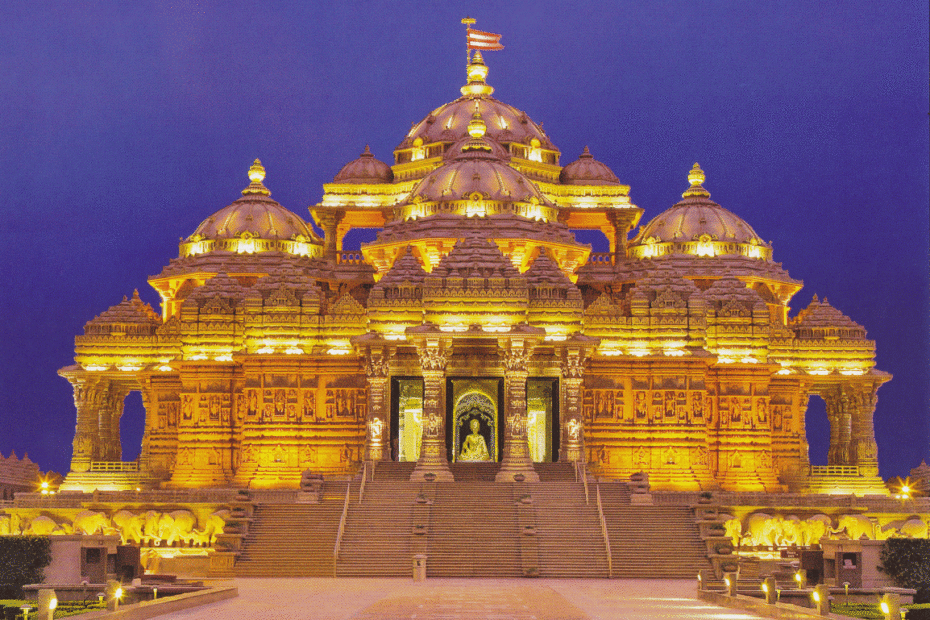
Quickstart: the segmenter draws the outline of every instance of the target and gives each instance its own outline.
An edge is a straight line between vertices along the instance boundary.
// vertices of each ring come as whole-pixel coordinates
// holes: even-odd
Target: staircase
[[[648,506],[630,505],[629,486],[621,483],[600,483],[600,491],[611,550],[614,577],[627,578],[694,578],[698,570],[711,567],[706,555],[706,546],[700,538],[692,510],[686,506]]]
[[[257,504],[248,535],[243,542],[243,550],[236,563],[235,571],[238,577],[265,576],[285,577],[324,576],[331,577],[333,573],[333,551],[344,503],[347,482],[326,482],[324,486],[319,504]],[[355,498],[359,485],[353,483]]]
[[[422,485],[418,483],[378,480],[366,483],[362,504],[358,503],[357,496],[350,504],[336,570],[336,576],[411,576],[411,557],[420,551],[415,550],[415,541],[411,541],[415,501]]]
[[[432,577],[608,577],[608,561],[596,503],[597,485],[589,485],[590,502],[586,504],[583,484],[575,481],[571,464],[537,464],[540,483],[496,483],[497,463],[453,463],[454,483],[409,482],[414,463],[380,463],[365,486],[363,498],[359,504],[360,481],[352,482],[350,501],[338,560],[334,564],[333,551],[345,500],[347,482],[325,482],[320,504],[258,504],[236,568],[237,576],[411,576],[412,555],[427,554],[427,574]],[[698,569],[711,568],[690,507],[683,506],[631,506],[627,484],[602,482],[600,488],[615,578],[693,578]]]
[[[532,498],[535,510],[539,573],[540,577],[581,578],[606,578],[608,574],[607,554],[601,529],[596,503],[592,496],[590,504],[586,504],[582,485],[574,482],[542,482],[524,485]],[[569,472],[574,476],[573,470],[570,465]]]
[[[518,577],[523,575],[520,552],[513,483],[473,482],[460,482],[436,485],[434,502],[431,508],[427,549],[427,575],[437,577]]]

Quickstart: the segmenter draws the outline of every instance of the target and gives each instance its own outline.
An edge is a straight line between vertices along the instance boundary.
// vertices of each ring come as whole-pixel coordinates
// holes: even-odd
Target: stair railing
[[[336,577],[336,567],[341,547],[341,543],[344,532],[348,509],[350,500],[351,481],[347,484],[347,488],[343,510],[341,515],[334,548],[333,557],[334,564],[333,571],[333,576]]]
[[[608,567],[608,577],[612,577],[612,558],[609,537],[606,525],[606,521],[602,505],[600,490],[599,484],[597,487],[596,499],[601,528],[606,550]]]
[[[584,461],[575,461],[576,482],[579,476],[583,484],[585,496],[586,505],[590,504],[589,494],[589,490],[586,469]]]
[[[363,463],[362,478],[359,494],[359,498],[358,503],[361,504],[363,499],[366,483],[368,476],[368,463],[367,461]]]

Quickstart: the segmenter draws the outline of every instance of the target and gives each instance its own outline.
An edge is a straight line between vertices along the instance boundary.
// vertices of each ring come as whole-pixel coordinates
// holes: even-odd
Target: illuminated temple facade
[[[817,297],[793,319],[788,304],[803,285],[773,260],[773,249],[743,219],[712,201],[700,166],[681,172],[682,200],[644,223],[626,185],[587,151],[567,166],[544,130],[524,113],[494,98],[482,55],[474,53],[460,98],[434,109],[402,138],[390,167],[367,151],[341,169],[310,211],[322,238],[299,216],[273,200],[258,159],[249,170],[250,183],[235,202],[209,216],[180,245],[179,256],[148,281],[162,297],[160,313],[134,295],[89,321],[76,341],[75,363],[59,371],[73,386],[77,415],[71,470],[63,488],[296,487],[306,470],[326,476],[353,476],[366,461],[416,461],[411,479],[454,480],[450,461],[499,461],[497,480],[536,479],[535,462],[584,461],[592,474],[608,480],[646,471],[653,489],[769,491],[812,491],[843,488],[882,492],[873,427],[877,388],[891,377],[874,368],[875,347],[862,327]],[[804,415],[811,395],[825,399],[830,426],[829,467],[810,467]],[[139,460],[123,463],[119,431],[124,399],[131,391],[141,392],[147,418]],[[342,239],[353,228],[377,228],[377,237],[358,252],[343,252]],[[586,228],[604,233],[611,251],[595,254],[572,233]]]

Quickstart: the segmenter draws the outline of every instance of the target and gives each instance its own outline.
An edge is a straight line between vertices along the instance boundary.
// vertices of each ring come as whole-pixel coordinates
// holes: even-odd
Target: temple
[[[793,318],[788,304],[803,285],[773,259],[773,248],[742,218],[713,201],[701,166],[681,171],[682,200],[647,220],[616,175],[587,150],[563,167],[559,149],[527,114],[494,98],[484,58],[472,53],[460,97],[433,110],[402,137],[389,166],[366,151],[342,168],[309,213],[323,234],[273,199],[262,163],[255,159],[240,198],[209,216],[180,244],[179,255],[148,282],[162,297],[158,312],[134,294],[91,320],[76,339],[74,364],[59,371],[73,386],[77,415],[71,467],[61,490],[225,487],[262,489],[297,488],[305,471],[336,479],[388,461],[411,462],[410,480],[455,481],[455,463],[491,462],[497,482],[536,481],[541,463],[575,462],[602,481],[647,473],[652,489],[882,494],[873,424],[877,389],[891,377],[875,368],[875,346],[863,327],[817,296]],[[125,397],[140,391],[147,416],[140,458],[123,462],[119,428]],[[810,465],[804,415],[811,395],[825,400],[830,427],[828,466]],[[353,228],[377,229],[377,237],[358,251],[344,251],[343,238]],[[578,230],[601,231],[611,251],[599,254],[575,237]]]

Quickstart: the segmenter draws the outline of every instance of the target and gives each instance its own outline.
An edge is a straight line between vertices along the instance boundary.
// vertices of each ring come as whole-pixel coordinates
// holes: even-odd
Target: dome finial
[[[688,180],[691,186],[682,195],[683,198],[695,196],[710,197],[710,193],[705,190],[702,185],[706,178],[705,174],[696,161],[693,167],[689,172],[688,176]]]
[[[486,124],[483,119],[478,108],[478,103],[476,100],[475,105],[475,109],[471,121],[468,123],[467,130],[471,137],[476,139],[485,137],[486,131]]]
[[[468,84],[462,87],[461,91],[464,96],[476,97],[489,96],[493,93],[494,88],[490,86],[485,82],[488,72],[488,68],[484,61],[480,51],[475,51],[471,58],[470,62],[467,66],[467,72]]]
[[[270,195],[270,191],[263,185],[263,181],[266,175],[265,170],[259,159],[256,157],[248,172],[248,176],[251,182],[249,186],[242,191],[242,195],[253,194]]]

